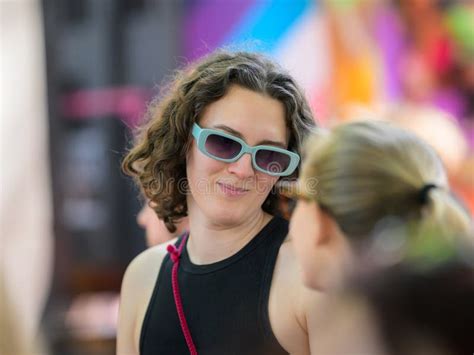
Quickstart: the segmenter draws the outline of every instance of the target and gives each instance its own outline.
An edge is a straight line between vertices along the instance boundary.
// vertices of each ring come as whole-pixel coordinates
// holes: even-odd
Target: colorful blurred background
[[[122,276],[129,261],[146,247],[144,234],[135,220],[143,203],[136,188],[120,171],[120,163],[134,128],[140,120],[148,103],[175,70],[217,48],[252,50],[268,54],[289,70],[304,88],[318,122],[326,128],[348,120],[379,118],[395,121],[420,135],[438,150],[447,167],[453,188],[472,213],[474,209],[474,1],[465,0],[130,0],[0,0],[1,92],[1,175],[0,290],[4,305],[0,330],[5,340],[26,344],[25,339],[36,339],[35,353],[66,354],[114,354],[118,298]],[[6,321],[8,313],[16,328],[14,333]]]

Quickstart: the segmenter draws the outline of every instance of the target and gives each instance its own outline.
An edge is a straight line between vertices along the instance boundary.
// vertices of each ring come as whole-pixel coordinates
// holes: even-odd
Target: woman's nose
[[[244,179],[255,175],[255,171],[252,164],[252,158],[250,154],[244,154],[240,159],[232,163],[229,163],[228,167],[228,171],[242,179]]]

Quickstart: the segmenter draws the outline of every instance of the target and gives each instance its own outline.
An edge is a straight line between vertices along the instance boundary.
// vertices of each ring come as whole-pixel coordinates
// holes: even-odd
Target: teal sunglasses
[[[268,145],[249,146],[241,139],[222,131],[213,129],[201,128],[198,124],[194,123],[192,133],[197,142],[198,149],[207,156],[216,160],[229,163],[234,162],[241,158],[243,154],[247,153],[251,154],[253,167],[259,171],[274,176],[287,176],[293,173],[299,164],[300,158],[298,154],[284,149]]]

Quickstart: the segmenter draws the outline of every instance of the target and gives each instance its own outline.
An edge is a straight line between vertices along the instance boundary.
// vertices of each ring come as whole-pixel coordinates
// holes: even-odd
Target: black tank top
[[[288,231],[288,222],[280,217],[274,217],[251,241],[238,252],[225,260],[206,265],[195,265],[190,260],[185,247],[183,251],[179,267],[178,278],[184,312],[191,334],[199,355],[208,355],[287,354],[275,337],[271,328],[268,311],[268,301],[273,272],[279,249]],[[172,262],[168,254],[163,261],[143,323],[140,340],[140,355],[166,355],[189,354],[185,339],[181,329],[174,302],[171,281]],[[175,245],[180,245],[181,236]]]

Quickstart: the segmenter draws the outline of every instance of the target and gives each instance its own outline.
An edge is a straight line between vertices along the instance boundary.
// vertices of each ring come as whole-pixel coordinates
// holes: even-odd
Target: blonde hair
[[[363,239],[371,235],[378,222],[388,217],[394,217],[408,224],[420,233],[428,228],[447,235],[468,235],[472,230],[472,222],[470,216],[449,190],[447,177],[442,163],[434,151],[425,143],[414,135],[389,123],[380,121],[359,121],[338,126],[328,134],[313,134],[306,143],[304,161],[301,172],[300,186],[302,195],[307,198],[316,200],[323,210],[330,214],[347,237],[352,240]],[[423,189],[428,185],[434,185],[434,188]]]

